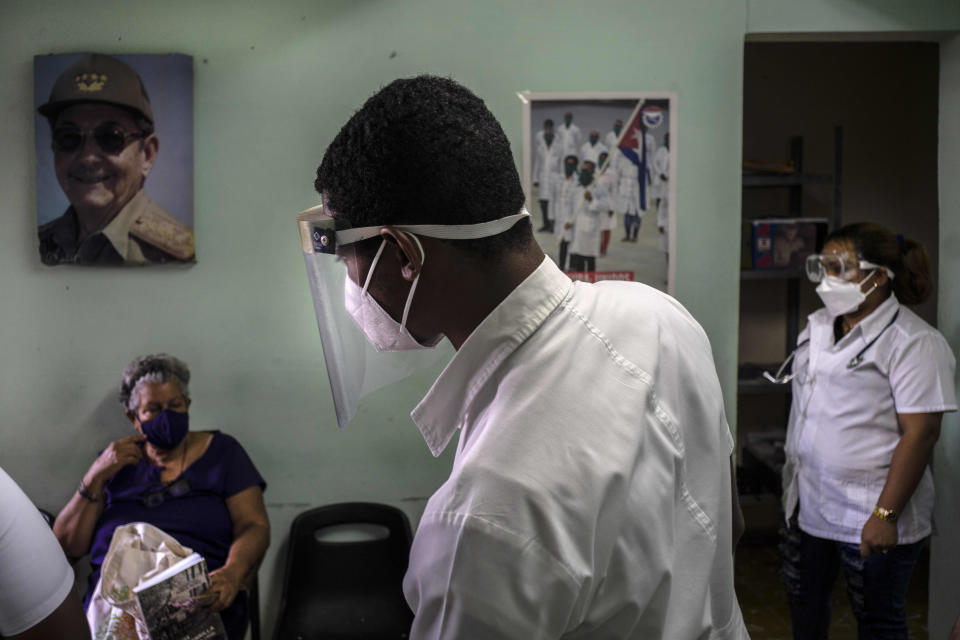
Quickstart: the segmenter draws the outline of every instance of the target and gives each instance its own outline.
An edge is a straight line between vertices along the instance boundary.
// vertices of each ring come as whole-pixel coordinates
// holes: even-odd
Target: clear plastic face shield
[[[369,295],[367,289],[376,269],[388,268],[378,262],[383,244],[373,257],[366,274],[358,273],[359,265],[356,243],[379,236],[384,225],[358,228],[346,228],[319,205],[297,215],[302,249],[319,329],[326,367],[339,426],[344,427],[352,420],[363,397],[383,387],[448,361],[454,353],[451,345],[445,341],[435,348],[431,348],[436,342],[420,344],[406,331],[406,321],[411,305],[416,305],[416,279],[412,284],[400,322],[389,317]],[[530,214],[523,210],[516,214],[497,220],[471,225],[389,225],[395,229],[408,233],[421,253],[422,269],[430,269],[430,261],[416,235],[450,239],[473,239],[500,234]],[[383,337],[381,351],[371,343],[370,335]]]

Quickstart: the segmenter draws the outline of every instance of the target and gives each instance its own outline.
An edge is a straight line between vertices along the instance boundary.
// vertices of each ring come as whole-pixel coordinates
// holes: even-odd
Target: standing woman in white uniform
[[[791,608],[794,638],[826,638],[830,620],[830,599],[836,576],[842,569],[861,638],[907,638],[905,596],[910,575],[930,530],[935,492],[929,465],[944,411],[957,410],[954,382],[955,359],[944,337],[904,305],[921,303],[933,290],[925,248],[872,223],[844,226],[828,237],[821,254],[809,257],[806,270],[825,306],[809,316],[807,326],[798,338],[792,377],[793,401],[788,427],[783,484],[783,504],[787,523],[781,543],[782,574]],[[778,372],[777,381],[784,382],[791,377]]]

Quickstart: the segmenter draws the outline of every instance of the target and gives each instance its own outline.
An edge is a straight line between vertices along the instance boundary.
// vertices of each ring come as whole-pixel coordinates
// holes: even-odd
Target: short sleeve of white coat
[[[0,468],[0,635],[9,636],[21,633],[35,626],[51,614],[65,599],[73,587],[74,579],[73,571],[52,531],[35,506],[12,479]]]
[[[889,374],[889,378],[897,413],[930,413],[957,410],[955,387],[955,359],[947,342],[939,332],[929,331],[911,337],[893,353]]]
[[[404,593],[415,614],[410,640],[447,640],[470,639],[497,640],[543,640],[559,638],[564,632],[577,600],[579,588],[575,578],[535,540],[515,540],[514,534],[480,518],[458,514],[428,512],[420,522],[410,555],[411,561],[404,583]]]

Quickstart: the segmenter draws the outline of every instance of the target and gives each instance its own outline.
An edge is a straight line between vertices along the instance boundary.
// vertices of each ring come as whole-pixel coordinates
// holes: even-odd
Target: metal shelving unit
[[[782,175],[746,174],[742,177],[742,189],[788,189],[788,208],[784,217],[802,217],[804,188],[832,187],[832,204],[828,227],[831,231],[841,225],[843,132],[840,126],[834,128],[834,160],[832,174],[807,174],[803,172],[803,139],[797,136],[790,140],[790,157],[795,173]],[[741,270],[741,281],[783,281],[786,301],[786,334],[785,355],[793,351],[800,328],[800,286],[805,274],[802,269],[777,269],[757,270]],[[782,440],[778,442],[767,434],[755,432],[749,441],[744,443],[742,464],[750,469],[772,493],[779,494],[780,488],[779,475],[782,462]],[[741,398],[756,394],[779,395],[784,398],[783,428],[785,429],[789,410],[791,389],[789,384],[780,385],[769,382],[759,374],[763,367],[741,367],[740,372],[749,368],[748,375],[738,378],[738,394]],[[769,371],[775,371],[780,362],[767,365]],[[749,429],[744,432],[749,438]]]

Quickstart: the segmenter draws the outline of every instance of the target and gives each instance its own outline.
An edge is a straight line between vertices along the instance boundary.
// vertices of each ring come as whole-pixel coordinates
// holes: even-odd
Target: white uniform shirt
[[[578,184],[573,194],[574,212],[574,218],[573,239],[569,249],[570,253],[589,257],[599,255],[601,231],[604,223],[603,219],[611,208],[609,200],[609,193],[603,183],[598,180],[589,189]],[[586,201],[585,194],[588,190],[591,194],[592,200]]]
[[[855,544],[861,543],[861,533],[885,483],[894,450],[900,439],[897,413],[927,413],[957,410],[954,382],[955,360],[944,336],[891,296],[838,342],[834,343],[834,318],[823,308],[809,316],[807,326],[798,338],[798,344],[809,338],[810,342],[798,350],[794,367],[793,402],[788,428],[783,498],[784,512],[789,516],[800,503],[799,526],[813,536]],[[914,543],[930,534],[934,492],[929,466],[897,521],[899,544]],[[878,340],[863,353],[861,363],[851,369],[846,365],[876,336]]]
[[[461,432],[451,476],[430,499],[415,535],[403,591],[415,614],[410,640],[440,639],[527,640],[556,639],[747,638],[734,590],[729,456],[734,446],[724,416],[723,401],[707,336],[680,303],[650,287],[634,282],[573,283],[547,258],[476,328],[411,415],[436,456],[459,428]]]
[[[0,469],[0,636],[17,635],[35,626],[46,618],[63,603],[74,584],[74,573],[52,531],[36,507],[7,473]]]

